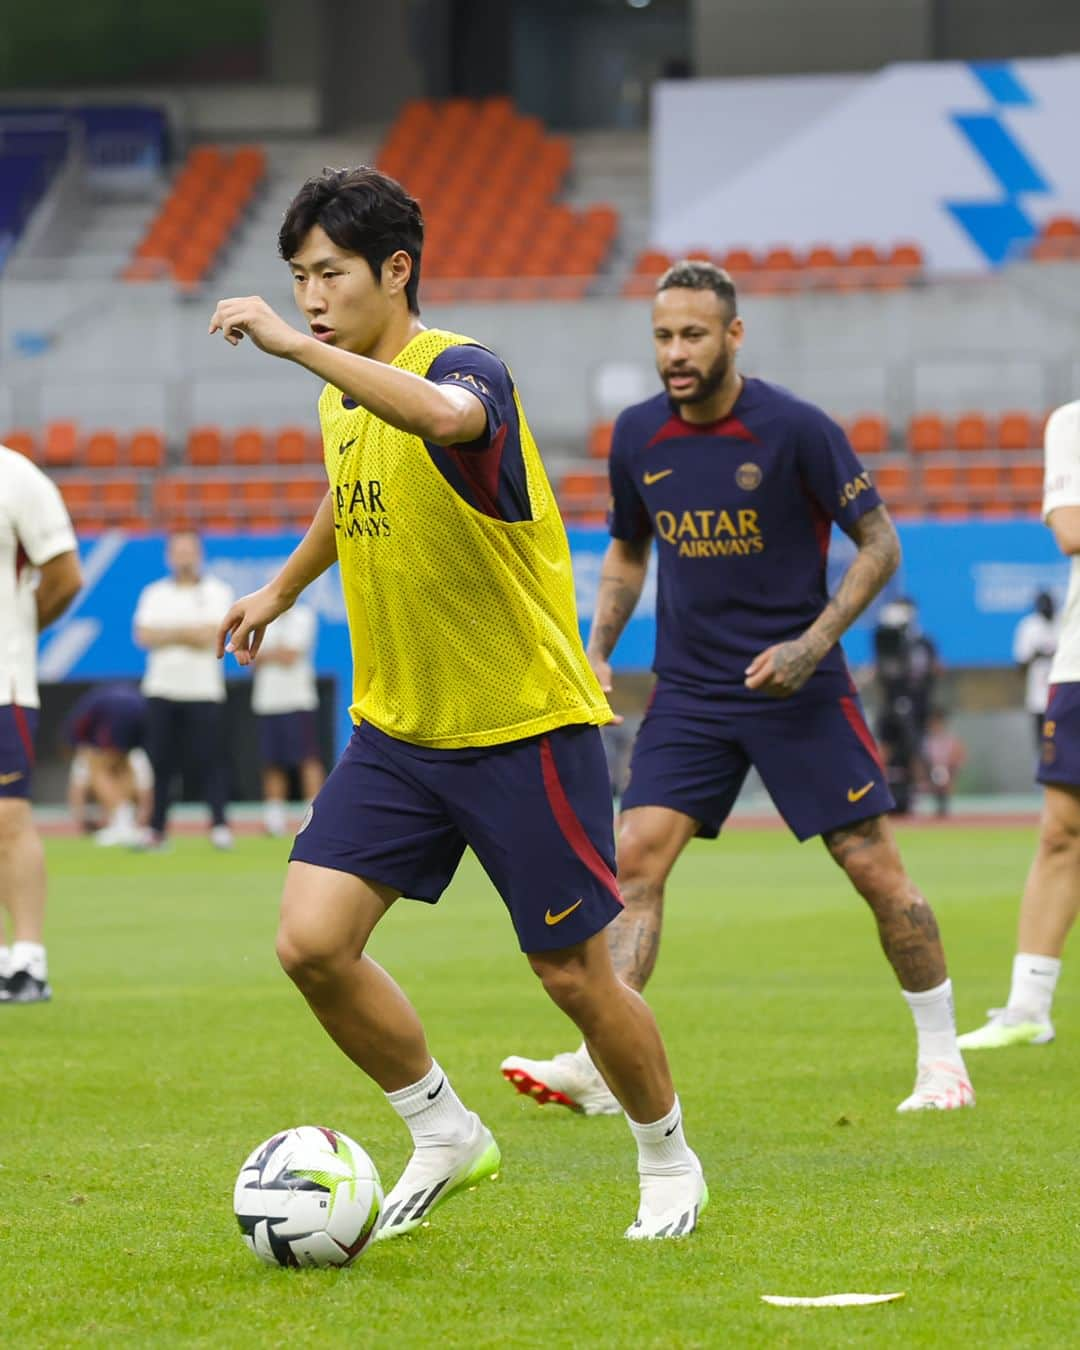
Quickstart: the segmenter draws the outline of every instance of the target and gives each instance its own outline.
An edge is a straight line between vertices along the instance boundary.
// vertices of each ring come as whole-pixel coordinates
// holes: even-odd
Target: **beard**
[[[697,383],[690,393],[676,395],[671,391],[669,381],[674,371],[662,377],[670,400],[678,405],[692,405],[704,402],[713,397],[723,385],[731,364],[730,358],[727,352],[723,350],[707,371],[703,373],[691,367],[677,373],[695,375]]]

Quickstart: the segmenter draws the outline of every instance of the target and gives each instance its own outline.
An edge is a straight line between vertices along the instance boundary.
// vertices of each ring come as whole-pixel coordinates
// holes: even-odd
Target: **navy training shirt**
[[[882,501],[840,427],[814,406],[763,380],[748,377],[730,414],[716,423],[696,425],[682,419],[665,393],[624,410],[615,423],[610,458],[611,502],[608,527],[613,538],[633,542],[655,535],[659,557],[655,671],[662,683],[695,699],[761,700],[770,696],[744,687],[746,666],[765,648],[797,638],[817,619],[827,603],[826,564],[832,522],[847,529]],[[842,697],[852,690],[841,648],[835,645],[796,698]]]
[[[504,363],[490,351],[473,343],[448,347],[435,358],[425,376],[434,383],[464,387],[481,401],[487,414],[487,429],[477,440],[458,446],[445,447],[424,442],[437,468],[465,501],[484,514],[507,522],[532,519],[528,486],[513,379]]]

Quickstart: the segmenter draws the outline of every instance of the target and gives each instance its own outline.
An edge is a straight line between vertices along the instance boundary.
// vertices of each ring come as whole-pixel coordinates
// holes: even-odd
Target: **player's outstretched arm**
[[[647,536],[641,540],[628,541],[612,538],[604,558],[587,648],[587,655],[604,693],[610,693],[612,689],[611,655],[642,594],[646,577],[651,537]],[[624,719],[617,715],[614,720],[618,725]]]
[[[857,554],[822,613],[800,638],[768,649],[757,656],[746,671],[746,686],[779,698],[788,697],[803,687],[827,653],[880,592],[900,564],[900,542],[885,506],[877,506],[858,519],[849,532],[857,547]]]
[[[488,428],[487,412],[481,400],[464,388],[439,385],[413,373],[332,346],[292,327],[258,296],[220,300],[208,326],[210,335],[220,332],[233,347],[247,335],[260,350],[301,365],[392,426],[435,444],[446,446],[467,444],[480,438]]]
[[[245,666],[255,660],[268,625],[293,605],[303,590],[327,570],[337,558],[332,504],[329,492],[324,498],[306,534],[277,575],[267,585],[235,602],[227,612],[217,632],[216,644],[217,656],[221,659],[227,651],[235,654],[238,664]]]

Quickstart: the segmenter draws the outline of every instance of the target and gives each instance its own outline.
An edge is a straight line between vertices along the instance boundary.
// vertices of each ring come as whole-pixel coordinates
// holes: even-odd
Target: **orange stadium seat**
[[[956,467],[950,464],[931,463],[924,467],[922,475],[922,486],[927,498],[933,500],[943,497],[954,497],[959,486],[959,475]]]
[[[1042,464],[1038,463],[1012,464],[1008,470],[1008,480],[1013,493],[1019,495],[1041,494],[1044,482],[1044,470]]]
[[[128,446],[128,461],[132,467],[145,468],[160,468],[165,462],[165,444],[162,436],[157,430],[142,428],[132,433]]]
[[[590,458],[597,459],[606,459],[610,452],[613,427],[613,421],[603,421],[593,425],[589,432],[588,445],[588,453]]]
[[[908,446],[914,453],[924,453],[940,451],[944,448],[946,439],[944,419],[934,412],[912,416],[908,428]]]
[[[91,479],[68,475],[58,483],[62,497],[77,526],[79,518],[91,508],[95,497],[95,482]]]
[[[988,449],[990,443],[990,427],[987,419],[982,413],[968,412],[957,417],[953,426],[952,443],[956,449],[968,451]]]
[[[119,466],[120,458],[120,443],[117,434],[110,430],[99,430],[89,434],[83,446],[82,461],[88,467],[102,468]]]
[[[722,268],[734,276],[736,281],[740,276],[757,271],[757,261],[753,253],[748,248],[736,247],[727,250],[720,261]]]
[[[259,465],[267,458],[265,437],[261,429],[252,427],[238,429],[233,435],[231,441],[231,462],[240,465]]]
[[[997,447],[1003,450],[1018,450],[1032,448],[1039,444],[1033,420],[1028,413],[1020,411],[1010,411],[1002,414],[997,423],[995,441]]]
[[[966,495],[969,500],[983,502],[995,498],[1004,490],[1000,468],[996,463],[988,462],[963,466],[963,479]]]
[[[874,482],[887,505],[891,508],[907,504],[911,490],[911,474],[908,464],[889,464],[878,467],[874,470]]]
[[[309,456],[308,445],[309,436],[304,427],[288,426],[279,429],[274,437],[272,447],[272,459],[279,464],[300,464],[306,462]]]
[[[189,434],[187,444],[187,459],[190,464],[197,466],[217,466],[223,461],[222,435],[219,427],[207,425],[193,428]]]
[[[35,458],[37,447],[36,437],[32,431],[24,429],[12,429],[0,438],[0,442],[12,450],[32,460]]]
[[[887,422],[882,416],[875,414],[863,414],[853,419],[848,430],[849,438],[853,449],[860,456],[883,454],[889,447],[889,430]]]
[[[1042,238],[1049,239],[1073,239],[1080,240],[1080,221],[1070,216],[1058,216],[1046,221],[1040,233]]]
[[[79,436],[77,425],[74,421],[65,419],[47,422],[44,429],[43,452],[43,461],[46,466],[55,467],[62,467],[74,464],[77,456]]]

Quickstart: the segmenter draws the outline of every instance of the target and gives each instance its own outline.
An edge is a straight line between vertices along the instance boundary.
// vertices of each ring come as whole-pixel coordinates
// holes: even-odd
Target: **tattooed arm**
[[[628,541],[613,538],[605,554],[587,648],[589,660],[605,694],[610,693],[612,686],[610,657],[640,598],[645,583],[651,539],[647,534],[643,539]],[[623,718],[616,716],[616,724]]]
[[[900,546],[898,536],[885,507],[879,505],[861,517],[849,531],[859,550],[834,594],[818,618],[800,638],[770,648],[758,655],[747,669],[745,685],[778,698],[787,697],[801,689],[827,653],[880,592],[900,564]]]

